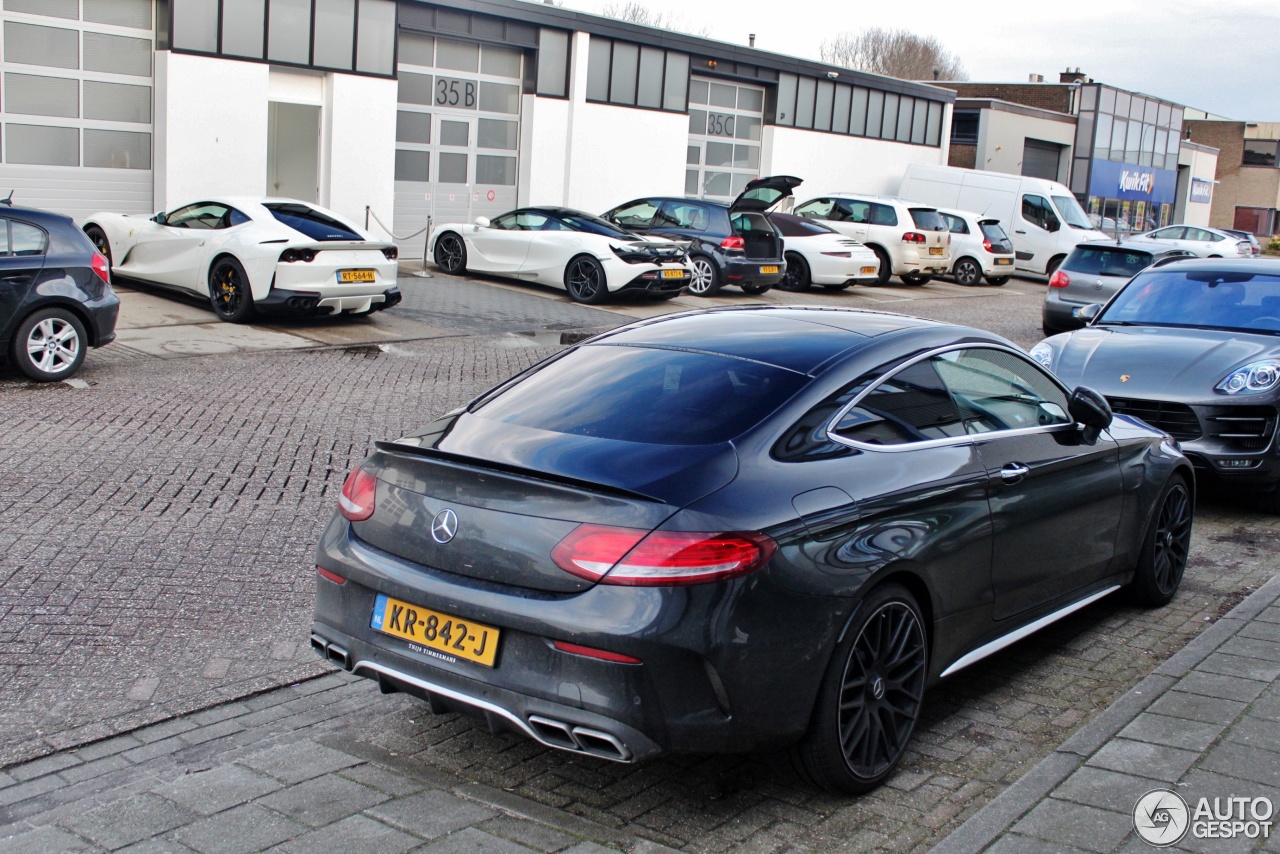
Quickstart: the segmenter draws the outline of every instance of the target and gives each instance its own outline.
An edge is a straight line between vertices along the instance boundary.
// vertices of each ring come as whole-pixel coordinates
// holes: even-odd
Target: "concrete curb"
[[[1096,752],[1176,683],[1178,679],[1193,670],[1255,617],[1280,597],[1280,574],[1253,592],[1227,614],[1207,629],[1063,743],[1055,750],[931,849],[934,854],[976,854],[996,840],[1081,766]]]

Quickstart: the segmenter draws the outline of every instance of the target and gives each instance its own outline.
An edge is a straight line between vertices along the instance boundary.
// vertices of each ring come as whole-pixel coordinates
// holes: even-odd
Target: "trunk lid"
[[[792,195],[794,188],[803,183],[801,179],[791,176],[768,176],[749,181],[743,191],[730,206],[730,212],[745,211],[762,212],[767,211],[783,199]]]

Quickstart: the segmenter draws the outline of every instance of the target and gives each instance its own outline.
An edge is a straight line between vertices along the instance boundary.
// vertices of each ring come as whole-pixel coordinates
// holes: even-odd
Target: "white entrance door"
[[[685,191],[689,195],[730,201],[742,192],[747,182],[759,176],[760,153],[763,122],[764,90],[757,86],[733,84],[695,76],[691,81],[689,101],[690,124]]]
[[[268,160],[267,195],[297,199],[314,203],[318,202],[320,106],[270,102],[268,118]]]

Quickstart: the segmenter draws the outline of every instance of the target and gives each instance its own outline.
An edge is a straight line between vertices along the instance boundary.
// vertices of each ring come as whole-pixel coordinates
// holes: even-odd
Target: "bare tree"
[[[871,28],[858,33],[842,33],[829,40],[824,40],[820,47],[820,57],[825,62],[859,70],[911,80],[967,80],[968,76],[959,57],[949,51],[935,37],[923,37],[902,29]]]
[[[628,0],[628,2],[606,4],[602,10],[602,15],[625,21],[646,26],[683,32],[702,37],[708,37],[710,33],[707,27],[693,27],[671,12],[656,12],[644,4],[635,0]]]

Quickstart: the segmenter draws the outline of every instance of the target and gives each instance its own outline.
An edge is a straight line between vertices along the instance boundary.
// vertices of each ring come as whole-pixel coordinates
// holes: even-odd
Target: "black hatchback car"
[[[470,711],[551,747],[625,763],[667,752],[733,752],[791,745],[813,781],[834,791],[861,792],[885,780],[905,751],[928,685],[1123,587],[1148,606],[1173,598],[1185,567],[1192,522],[1192,466],[1161,431],[1112,415],[1096,392],[1069,389],[1008,342],[987,332],[897,315],[834,309],[759,306],[693,312],[633,323],[561,352],[412,435],[383,443],[350,474],[316,553],[318,576],[312,646],[343,669],[429,701],[433,710]]]
[[[69,217],[46,211],[16,207],[0,207],[0,352],[7,353],[14,366],[31,379],[43,382],[61,380],[73,375],[81,366],[87,349],[113,342],[120,301],[111,288],[107,261]]]
[[[631,201],[603,213],[604,218],[631,232],[690,241],[689,263],[694,278],[687,288],[691,294],[710,297],[725,285],[737,285],[747,294],[760,294],[782,281],[786,268],[781,234],[764,214],[791,194],[803,181],[792,176],[772,176],[751,180],[734,202],[727,204],[695,198],[669,197],[650,197]]]

